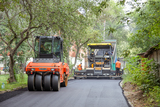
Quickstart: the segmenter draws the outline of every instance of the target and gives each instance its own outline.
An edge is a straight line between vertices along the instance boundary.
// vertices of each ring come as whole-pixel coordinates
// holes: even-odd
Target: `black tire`
[[[77,79],[77,77],[74,77],[74,79]]]
[[[67,87],[68,83],[68,77],[67,77],[63,80],[65,81],[61,83],[61,87]]]
[[[42,91],[43,90],[42,83],[42,76],[38,74],[36,74],[35,79],[35,87],[37,91]]]
[[[34,83],[35,81],[35,75],[33,73],[32,75],[28,75],[28,90],[30,91],[34,91],[35,89]]]
[[[59,91],[60,89],[60,80],[59,76],[55,75],[53,75],[52,78],[52,87],[53,91]]]
[[[46,91],[51,91],[52,90],[51,83],[51,74],[47,75],[45,75],[44,78],[44,82],[43,80],[44,85],[43,89]]]

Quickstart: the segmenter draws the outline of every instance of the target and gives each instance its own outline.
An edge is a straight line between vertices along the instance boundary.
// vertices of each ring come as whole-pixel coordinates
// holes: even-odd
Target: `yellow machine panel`
[[[88,46],[92,46],[103,45],[111,45],[111,43],[89,43]]]
[[[97,65],[101,65],[105,63],[103,62],[95,62]]]
[[[101,67],[95,67],[95,70],[101,70]]]

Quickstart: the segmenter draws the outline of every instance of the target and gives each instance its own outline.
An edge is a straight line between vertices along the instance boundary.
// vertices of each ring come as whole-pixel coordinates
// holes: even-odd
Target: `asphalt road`
[[[84,79],[77,79],[79,80],[75,80],[69,81],[69,82],[67,87],[61,87],[61,88],[59,92],[55,92],[49,91],[50,92],[40,91],[41,92],[36,91],[32,92],[26,91],[25,92],[21,94],[4,101],[0,103],[0,107],[128,107],[127,103],[122,93],[122,91],[119,85],[120,80],[97,79],[88,79],[82,80]]]

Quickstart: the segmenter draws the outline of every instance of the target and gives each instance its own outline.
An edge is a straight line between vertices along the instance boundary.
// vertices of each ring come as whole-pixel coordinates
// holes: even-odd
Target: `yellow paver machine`
[[[96,78],[105,77],[115,77],[116,70],[115,65],[115,64],[117,60],[116,42],[116,41],[117,40],[107,40],[101,43],[89,43],[88,46],[88,66],[85,70],[77,71],[74,72],[74,78],[81,77],[86,77],[84,78],[93,77],[98,77]],[[124,73],[122,72],[124,71],[120,71],[120,74]]]

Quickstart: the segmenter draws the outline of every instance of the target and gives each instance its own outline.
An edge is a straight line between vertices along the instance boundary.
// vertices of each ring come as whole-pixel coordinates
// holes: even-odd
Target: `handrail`
[[[112,56],[114,57],[113,59],[115,62],[115,58],[116,54],[115,56],[116,52],[116,45],[115,43],[114,50]]]

